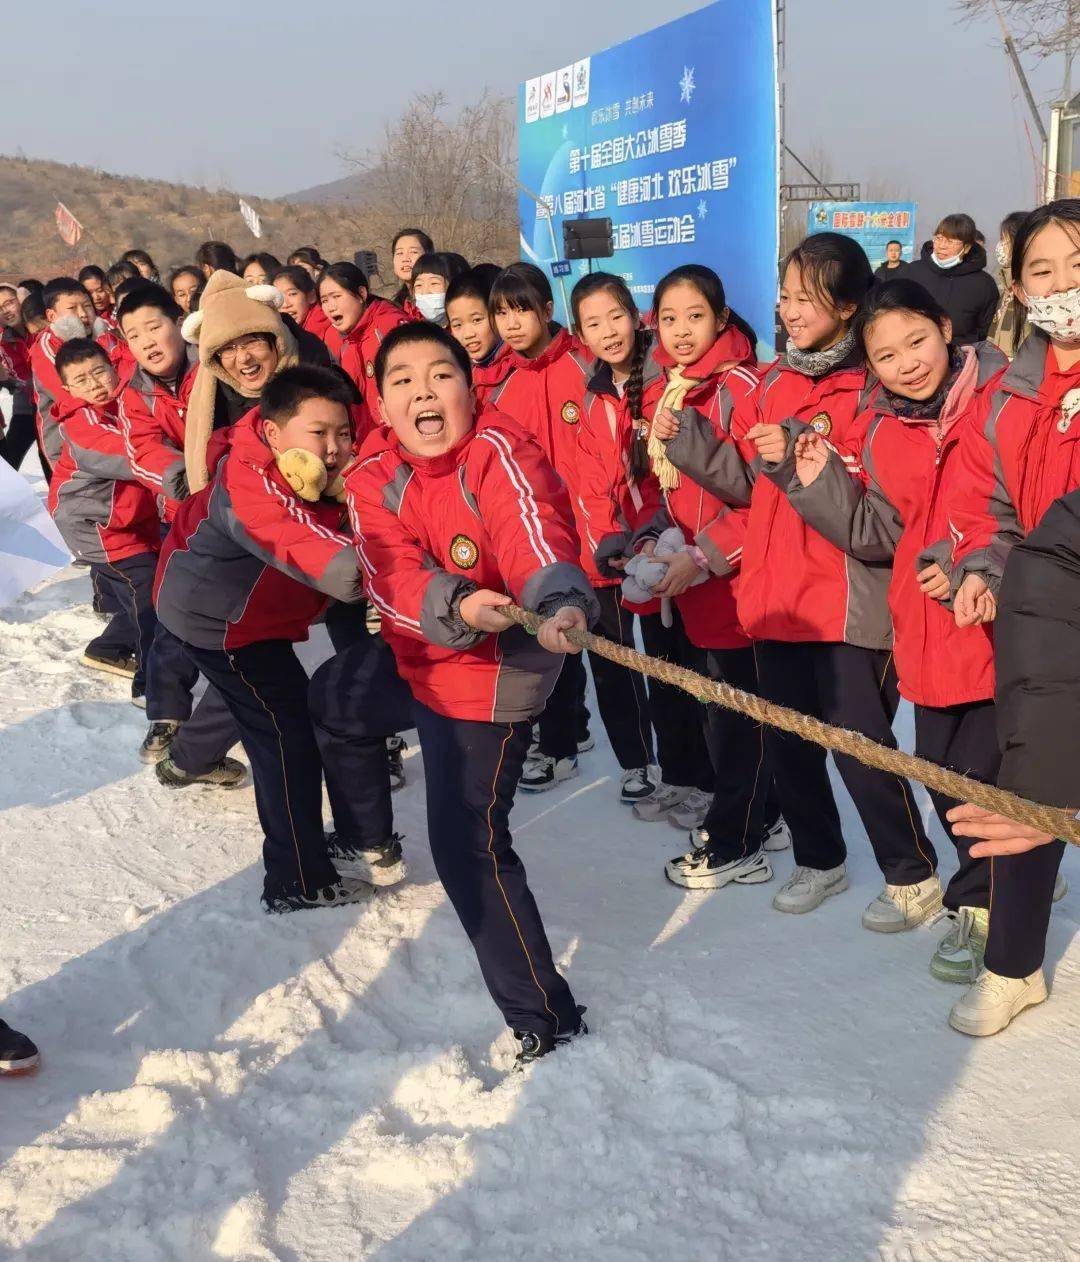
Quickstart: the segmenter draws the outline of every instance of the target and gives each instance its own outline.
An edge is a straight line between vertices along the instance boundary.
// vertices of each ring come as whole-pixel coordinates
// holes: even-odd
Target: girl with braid
[[[688,667],[754,692],[757,682],[752,649],[734,612],[744,512],[731,509],[709,493],[705,476],[700,483],[678,472],[651,437],[651,418],[680,409],[686,445],[693,447],[704,475],[715,447],[729,442],[733,410],[750,404],[758,382],[752,332],[727,306],[720,278],[708,268],[687,265],[672,272],[659,283],[653,300],[659,339],[638,329],[633,301],[625,286],[612,277],[584,282],[587,291],[575,290],[575,313],[584,339],[607,359],[608,373],[597,369],[595,395],[625,372],[623,394],[629,414],[619,429],[617,411],[608,422],[607,452],[602,448],[604,407],[590,406],[589,438],[583,434],[582,450],[593,466],[606,455],[607,495],[614,502],[606,522],[600,516],[605,488],[593,474],[589,533],[600,532],[594,557],[612,574],[632,568],[634,581],[670,607],[670,631],[665,642],[647,647]],[[692,703],[698,713],[683,728],[699,725],[709,753],[703,767],[684,754],[705,806],[704,818],[690,819],[691,849],[665,865],[669,881],[691,889],[766,882],[773,875],[764,844],[778,845],[776,810],[770,804],[771,775],[761,730],[731,712]],[[639,552],[654,560],[651,576],[633,558]],[[678,788],[687,771],[664,770]],[[631,341],[617,337],[620,324],[625,324]],[[621,342],[622,363],[615,360]]]

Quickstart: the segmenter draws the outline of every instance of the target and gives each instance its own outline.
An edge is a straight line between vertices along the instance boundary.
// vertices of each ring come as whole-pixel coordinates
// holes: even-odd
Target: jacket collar
[[[756,356],[748,338],[741,330],[729,324],[721,333],[714,344],[698,361],[683,368],[684,377],[702,381],[728,367],[740,365],[756,365]],[[656,362],[666,369],[676,368],[676,362],[658,342],[655,353]]]
[[[555,322],[550,327],[553,334],[551,342],[539,356],[527,358],[515,351],[511,351],[513,366],[520,371],[533,372],[541,372],[548,368],[564,354],[573,348],[574,340],[568,330]]]
[[[1037,401],[1045,374],[1049,337],[1045,332],[1033,326],[1018,351],[1012,363],[1002,378],[1001,385],[1012,393]]]

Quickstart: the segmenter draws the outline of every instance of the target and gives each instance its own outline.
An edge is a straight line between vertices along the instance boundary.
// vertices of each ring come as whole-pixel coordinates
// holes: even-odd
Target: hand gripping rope
[[[791,733],[837,753],[848,755],[871,767],[918,782],[962,802],[968,802],[1080,846],[1080,821],[1072,812],[1030,801],[1005,790],[970,778],[929,761],[879,744],[862,734],[837,727],[661,659],[653,658],[589,633],[570,630],[563,633],[568,641],[621,665],[689,693],[703,704],[715,703],[754,720]],[[497,609],[534,636],[543,619],[510,603]]]

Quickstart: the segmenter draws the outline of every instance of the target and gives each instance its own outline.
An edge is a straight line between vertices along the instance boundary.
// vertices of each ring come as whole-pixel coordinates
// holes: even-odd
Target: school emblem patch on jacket
[[[564,422],[571,425],[579,423],[580,419],[580,409],[577,403],[568,400],[563,406],[561,410],[561,416]]]
[[[823,438],[827,438],[831,434],[832,426],[831,418],[827,412],[822,411],[815,415],[809,423],[809,427]]]
[[[374,377],[375,369],[374,361],[368,361],[365,368],[365,371],[368,378]]]
[[[476,565],[478,558],[478,547],[469,537],[463,534],[459,534],[454,537],[450,546],[450,557],[454,564],[461,569],[471,569]]]

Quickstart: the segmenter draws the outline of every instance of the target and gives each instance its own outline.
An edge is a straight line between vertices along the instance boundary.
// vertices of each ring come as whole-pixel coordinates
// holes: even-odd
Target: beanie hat
[[[236,339],[255,334],[267,335],[273,339],[278,353],[277,373],[300,362],[297,342],[276,311],[283,300],[281,292],[271,285],[253,285],[231,272],[219,270],[212,274],[201,296],[199,309],[189,314],[181,326],[184,339],[198,346],[199,366],[186,417],[184,453],[189,491],[193,493],[207,485],[206,451],[213,425],[217,385],[219,381],[246,398],[257,399],[261,391],[253,391],[224,370],[217,356],[222,348]]]

